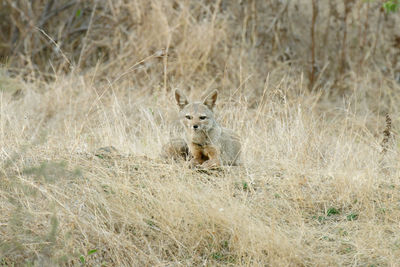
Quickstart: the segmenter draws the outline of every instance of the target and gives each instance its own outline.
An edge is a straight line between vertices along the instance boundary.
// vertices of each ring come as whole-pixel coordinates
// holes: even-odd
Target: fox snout
[[[199,122],[192,122],[191,124],[190,122],[188,126],[187,124],[187,128],[190,128],[188,129],[195,131],[193,132],[197,132],[202,130],[206,130],[207,126],[206,125]]]

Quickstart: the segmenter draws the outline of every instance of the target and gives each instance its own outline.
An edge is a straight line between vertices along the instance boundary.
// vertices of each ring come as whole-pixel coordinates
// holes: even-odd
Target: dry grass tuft
[[[382,154],[384,154],[387,152],[389,143],[389,140],[391,136],[391,133],[392,121],[388,113],[387,113],[385,117],[385,128],[383,132],[383,139],[381,144],[382,148]]]

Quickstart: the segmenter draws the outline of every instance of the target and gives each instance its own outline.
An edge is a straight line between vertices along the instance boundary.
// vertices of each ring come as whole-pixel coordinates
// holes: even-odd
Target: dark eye
[[[192,118],[190,115],[186,115],[185,118],[189,120],[193,119]]]
[[[204,116],[200,116],[199,118],[200,120],[204,120],[208,117]]]

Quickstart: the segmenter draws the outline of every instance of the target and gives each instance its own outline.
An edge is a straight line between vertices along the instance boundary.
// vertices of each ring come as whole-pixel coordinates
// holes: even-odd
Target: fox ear
[[[211,110],[215,107],[216,99],[217,101],[218,92],[217,90],[213,90],[211,93],[206,96],[203,102],[204,106],[205,105]]]
[[[186,96],[178,89],[176,89],[175,92],[175,98],[178,105],[181,111],[186,105],[190,104],[189,103]]]

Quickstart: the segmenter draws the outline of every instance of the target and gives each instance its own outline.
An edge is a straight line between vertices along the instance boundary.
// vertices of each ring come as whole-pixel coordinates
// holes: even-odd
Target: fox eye
[[[200,116],[199,118],[200,120],[204,120],[208,117],[204,116]]]
[[[192,118],[192,116],[188,115],[186,115],[185,118],[189,120],[193,119]]]

